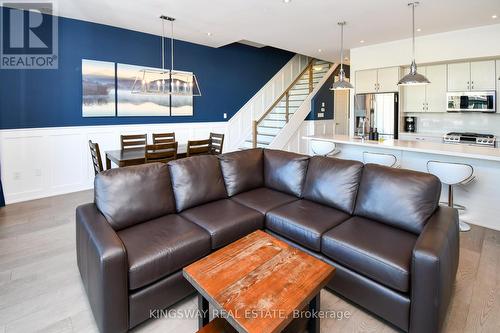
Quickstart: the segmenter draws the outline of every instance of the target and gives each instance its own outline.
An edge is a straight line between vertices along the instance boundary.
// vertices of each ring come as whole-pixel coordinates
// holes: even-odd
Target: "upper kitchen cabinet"
[[[479,61],[477,62],[471,62],[448,64],[448,91],[476,91],[495,90],[495,61]]]
[[[496,63],[496,67],[497,71],[496,76],[497,94],[497,113],[500,113],[500,60],[497,60]]]
[[[377,70],[376,69],[372,70],[368,70],[356,71],[356,76],[355,87],[356,93],[369,93],[376,92],[377,86]]]
[[[471,62],[471,90],[481,91],[494,90],[496,85],[495,65],[495,60],[489,61]]]
[[[422,66],[418,67],[418,72],[428,78],[431,83],[426,85],[405,86],[402,88],[403,100],[403,112],[415,113],[426,112],[446,112],[446,65],[432,65],[430,66]],[[409,73],[409,68],[404,68],[404,74]]]
[[[377,73],[378,83],[378,88],[377,92],[398,92],[398,84],[400,77],[399,67],[391,67],[389,68],[384,68],[378,69]]]
[[[444,64],[442,65],[436,65],[426,66],[426,76],[431,83],[425,86],[426,90],[426,112],[446,112],[447,106],[446,100],[447,84],[447,68]]]
[[[391,67],[389,68],[385,68],[369,70],[356,71],[356,80],[355,85],[356,93],[360,94],[365,93],[393,92],[399,91],[397,84],[399,80],[399,67]]]
[[[470,62],[464,63],[455,63],[447,65],[448,69],[448,91],[468,91],[470,88]]]

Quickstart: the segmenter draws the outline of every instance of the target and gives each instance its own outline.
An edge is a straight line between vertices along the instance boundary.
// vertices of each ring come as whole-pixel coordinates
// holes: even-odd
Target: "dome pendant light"
[[[411,65],[409,74],[405,75],[398,83],[398,85],[425,85],[431,82],[423,75],[417,73],[417,67],[415,59],[415,8],[420,2],[412,2],[407,5],[412,7],[412,47],[413,57]]]
[[[162,21],[161,53],[162,59],[161,58],[162,69],[153,69],[149,68],[141,69],[138,73],[132,88],[132,93],[139,94],[165,95],[180,96],[201,96],[201,93],[196,76],[190,72],[174,70],[174,40],[173,25],[175,18],[163,15],[159,17]],[[171,68],[166,70],[165,66],[165,21],[171,22]]]
[[[333,83],[333,84],[330,89],[331,90],[341,90],[354,89],[354,87],[347,80],[346,82],[345,73],[343,67],[343,62],[344,58],[343,53],[343,30],[346,23],[345,21],[341,21],[343,22],[338,22],[338,24],[341,28],[341,46],[340,57],[341,65],[339,73],[339,80]]]

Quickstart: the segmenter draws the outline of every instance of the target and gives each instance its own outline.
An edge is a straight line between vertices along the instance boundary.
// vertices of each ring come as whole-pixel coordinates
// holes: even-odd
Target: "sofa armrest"
[[[411,296],[410,332],[438,332],[441,328],[454,286],[459,257],[459,241],[458,210],[447,207],[439,207],[426,224],[415,245],[412,258]]]
[[[76,244],[78,268],[98,327],[101,333],[114,332],[126,332],[128,328],[128,261],[126,251],[119,237],[93,203],[80,206],[76,209]]]

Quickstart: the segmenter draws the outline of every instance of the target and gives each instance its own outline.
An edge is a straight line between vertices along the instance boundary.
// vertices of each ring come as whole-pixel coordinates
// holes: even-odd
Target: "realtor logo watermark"
[[[1,13],[0,54],[0,69],[58,69],[58,28],[57,17],[54,12],[54,3],[50,2],[3,2],[0,9]]]

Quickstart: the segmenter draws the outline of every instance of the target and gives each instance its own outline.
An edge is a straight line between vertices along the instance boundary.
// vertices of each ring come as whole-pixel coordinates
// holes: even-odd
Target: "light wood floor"
[[[86,191],[72,194],[10,205],[0,209],[0,333],[21,332],[97,332],[80,280],[76,264],[74,214],[77,205],[92,201],[92,191]],[[444,332],[500,332],[500,232],[474,226],[472,232],[461,234],[460,264],[454,295],[445,326]],[[395,330],[362,310],[328,292],[323,290],[321,308],[338,311],[349,311],[352,317],[342,320],[322,320],[322,332],[391,332]],[[197,320],[175,319],[159,319],[148,321],[133,331],[138,332],[196,332]],[[196,309],[196,299],[192,297],[175,306],[176,309]]]

